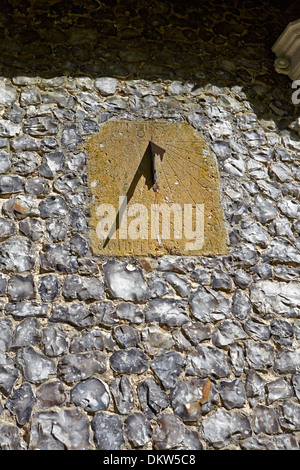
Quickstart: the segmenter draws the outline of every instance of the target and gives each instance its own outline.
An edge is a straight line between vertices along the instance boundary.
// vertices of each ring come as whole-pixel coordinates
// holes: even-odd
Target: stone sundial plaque
[[[220,199],[219,178],[216,160],[201,134],[186,123],[178,123],[159,121],[131,121],[121,120],[108,122],[102,125],[101,131],[90,139],[88,143],[89,160],[88,165],[88,177],[92,195],[90,226],[93,249],[96,254],[114,256],[198,255],[221,255],[227,253],[227,236]]]

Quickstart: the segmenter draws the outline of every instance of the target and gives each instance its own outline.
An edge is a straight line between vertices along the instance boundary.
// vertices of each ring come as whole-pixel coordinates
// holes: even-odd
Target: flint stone
[[[0,194],[9,194],[21,192],[24,190],[24,181],[22,177],[18,176],[1,176],[0,179]]]
[[[256,405],[253,409],[251,416],[251,424],[253,431],[257,433],[257,434],[261,433],[268,434],[277,434],[280,430],[279,423],[277,411],[273,409],[267,407],[263,405]]]
[[[241,408],[245,405],[246,399],[245,389],[244,388],[243,383],[240,379],[236,379],[231,381],[221,381],[219,384],[218,391],[225,408],[228,410],[235,408]]]
[[[273,162],[270,166],[270,171],[278,178],[280,182],[287,182],[292,180],[293,179],[292,174],[287,164],[280,162]]]
[[[6,278],[2,275],[0,273],[0,296],[4,296],[6,293],[7,286],[8,282]]]
[[[295,394],[298,400],[300,399],[300,374],[294,374],[292,377],[292,383]]]
[[[84,214],[81,209],[72,209],[70,212],[70,223],[73,230],[77,232],[81,232],[85,231],[87,227],[87,223]]]
[[[112,382],[110,386],[110,390],[113,396],[115,405],[117,409],[120,414],[128,414],[134,406],[134,393],[130,383],[126,376],[122,376],[117,378]]]
[[[58,305],[60,304],[53,305],[50,318],[50,321],[55,322],[59,322],[68,323],[75,326],[82,327],[87,327],[93,325],[93,315],[84,302],[77,302],[79,303],[74,303],[69,306],[65,305]]]
[[[19,134],[21,130],[21,126],[12,122],[9,120],[7,120],[0,118],[0,137],[14,137]]]
[[[259,221],[260,222],[264,224],[271,221],[272,220],[277,216],[279,212],[277,208],[271,201],[264,198],[260,196],[257,196],[252,207],[252,211],[256,216]]]
[[[251,295],[250,296],[251,301],[261,314],[264,316],[275,314],[290,318],[300,317],[300,285],[296,282],[291,282],[287,283],[270,281],[266,280],[267,281],[260,281],[253,285],[250,290]]]
[[[0,423],[0,449],[3,450],[15,450],[19,451],[25,449],[25,445],[21,442],[21,439],[18,428],[19,427],[4,423]]]
[[[73,152],[71,153],[66,155],[65,162],[66,167],[71,171],[78,172],[82,171],[84,169],[86,162],[86,155],[82,152]]]
[[[204,449],[197,433],[189,429],[179,418],[174,415],[169,413],[166,413],[159,416],[157,420],[158,426],[154,432],[153,435],[154,448],[158,450],[201,450]]]
[[[9,172],[11,168],[11,163],[9,153],[4,150],[1,150],[0,153],[0,174],[4,174]]]
[[[136,347],[139,345],[140,341],[140,335],[138,330],[132,326],[128,325],[120,325],[114,328],[114,334],[117,341],[120,346],[121,347],[125,348]]]
[[[58,295],[60,291],[61,285],[58,279],[55,275],[51,274],[43,276],[39,279],[38,287],[38,291],[40,296],[42,300],[46,302],[53,301]]]
[[[26,317],[47,317],[48,305],[43,303],[32,301],[22,301],[15,304],[10,302],[5,305],[5,311],[6,315],[13,315],[16,319],[20,319]]]
[[[87,418],[83,412],[77,409],[62,409],[57,411],[42,411],[35,414],[32,419],[29,447],[30,450],[92,450],[89,434],[89,423]]]
[[[258,373],[252,370],[247,370],[246,375],[246,392],[247,398],[251,406],[253,406],[259,401],[265,400],[265,386],[268,382],[262,378]]]
[[[37,164],[38,154],[35,152],[29,151],[25,151],[13,155],[12,160],[12,168],[13,172],[14,172],[21,175],[28,175],[32,173],[36,170],[37,166]]]
[[[187,362],[187,375],[196,375],[202,377],[215,377],[217,378],[226,377],[230,374],[231,368],[229,357],[225,353],[225,352],[214,347],[209,345],[200,345],[195,349],[197,350],[192,352],[188,355]]]
[[[224,272],[220,271],[214,271],[214,272],[211,279],[212,284],[212,288],[216,290],[228,291],[232,291],[233,285],[232,279],[230,275]]]
[[[251,283],[252,282],[251,275],[242,269],[237,269],[233,275],[233,277],[235,284],[239,287],[244,288],[248,287]]]
[[[44,93],[42,93],[42,99],[43,103],[50,104],[56,104],[60,107],[65,108],[69,108],[73,109],[76,104],[76,102],[72,95],[62,88],[54,88]],[[63,83],[57,83],[57,85],[61,85]]]
[[[170,395],[172,406],[174,413],[178,416],[185,422],[196,422],[201,416],[201,409],[203,394],[201,389],[191,382],[187,382],[179,381],[171,390]]]
[[[0,351],[2,352],[6,352],[10,347],[12,340],[12,325],[10,319],[0,318]]]
[[[300,205],[292,200],[288,198],[284,198],[279,202],[278,206],[282,213],[286,216],[290,218],[298,219],[299,221],[300,213]]]
[[[293,341],[294,331],[292,326],[287,322],[283,320],[275,320],[271,322],[270,328],[273,340],[277,343],[285,346],[292,345]]]
[[[184,334],[193,345],[196,346],[201,342],[211,338],[211,330],[210,326],[206,325],[202,325],[204,324],[200,322],[187,322],[189,323],[185,323],[182,327],[182,330]]]
[[[46,222],[46,227],[45,236],[46,240],[52,243],[55,242],[59,242],[64,241],[67,235],[69,229],[68,224],[68,218],[66,217],[64,218],[48,218]]]
[[[114,94],[116,90],[117,84],[117,80],[111,77],[100,77],[102,78],[97,78],[94,83],[95,87],[99,92],[101,95],[106,96]]]
[[[244,326],[245,330],[252,339],[259,341],[268,341],[270,338],[271,334],[269,326],[265,324],[257,319],[253,317],[250,317],[245,321]]]
[[[4,112],[3,117],[4,118],[9,120],[16,124],[20,124],[22,121],[24,117],[25,113],[24,109],[23,109],[15,103],[13,105]]]
[[[166,280],[174,289],[181,297],[186,297],[189,295],[190,291],[190,286],[188,281],[180,277],[175,273],[167,273],[163,275]]]
[[[49,408],[53,406],[59,406],[63,405],[66,401],[67,395],[64,388],[64,384],[57,380],[56,381],[48,382],[38,387],[36,394],[37,402],[41,408]]]
[[[19,237],[13,237],[1,243],[0,244],[0,270],[7,272],[21,273],[22,272],[31,270],[35,265],[35,252],[33,248],[31,243],[23,238]]]
[[[30,274],[26,276],[19,275],[13,276],[9,279],[8,284],[7,292],[11,300],[18,301],[27,299],[31,299],[35,297],[34,285],[33,276]]]
[[[251,311],[251,304],[248,297],[247,296],[244,292],[238,289],[233,293],[232,311],[233,315],[239,320],[245,320]]]
[[[58,120],[50,116],[39,116],[37,117],[31,117],[25,120],[23,124],[23,129],[24,133],[32,136],[36,136],[40,137],[41,136],[56,135],[58,130]]]
[[[296,248],[288,241],[282,238],[277,238],[273,239],[268,247],[263,253],[263,261],[267,261],[267,262],[271,261],[277,263],[279,262],[284,264],[289,263],[293,265],[300,265],[300,250]]]
[[[133,303],[122,302],[117,305],[116,312],[117,317],[123,320],[128,320],[132,323],[137,324],[139,324],[143,322],[144,316],[141,306],[132,304]]]
[[[158,298],[149,301],[148,306],[145,311],[146,322],[158,322],[166,325],[175,327],[180,326],[189,321],[187,312],[188,304],[187,300],[182,299],[168,298],[162,299]]]
[[[32,196],[28,195],[18,195],[11,198],[3,204],[3,209],[4,213],[8,215],[9,217],[13,217],[19,220],[23,219],[30,216],[38,216],[39,212],[36,199]]]
[[[292,397],[294,395],[293,391],[293,387],[283,378],[278,379],[268,383],[265,388],[266,389],[267,397],[267,403],[270,404],[277,400],[288,398]]]
[[[0,220],[0,242],[4,241],[5,239],[10,237],[16,234],[16,225],[14,221],[4,218],[1,217]]]
[[[92,304],[91,303],[90,310],[93,314],[95,316],[96,320],[97,323],[106,327],[110,327],[115,325],[119,323],[119,322],[118,318],[116,314],[115,307],[112,301],[107,301],[106,300],[102,301],[96,302]]]
[[[22,107],[25,107],[29,105],[33,105],[37,104],[41,102],[41,96],[39,88],[35,86],[27,86],[23,88],[21,92],[20,103]]]
[[[167,350],[171,349],[175,344],[171,334],[162,329],[156,325],[152,325],[142,330],[142,343],[145,350],[148,355],[152,356],[156,356],[162,354]]]
[[[11,106],[17,100],[18,96],[18,94],[14,87],[10,85],[1,83],[0,94],[0,105],[7,106]]]
[[[179,353],[175,352],[168,352],[153,360],[150,365],[151,368],[155,374],[159,379],[165,389],[169,389],[175,385],[179,377],[184,370],[185,366],[185,361],[183,357]]]
[[[41,177],[34,177],[29,179],[28,179],[25,184],[25,191],[29,194],[30,194],[38,196],[43,196],[49,194],[50,190],[50,186],[47,180]]]
[[[23,150],[39,150],[40,146],[40,140],[36,138],[31,137],[28,135],[24,134],[14,138],[11,141],[11,146],[12,150],[16,151]]]
[[[126,418],[125,423],[125,433],[128,439],[133,445],[135,447],[139,447],[143,446],[148,443],[151,439],[152,435],[152,427],[147,419],[142,413],[136,412]]]
[[[52,375],[56,373],[56,366],[54,361],[41,354],[36,352],[32,347],[25,347],[18,350],[16,358],[17,362],[21,369],[25,379],[29,382],[37,384],[43,382],[49,378],[49,375]]]
[[[145,372],[148,368],[148,359],[146,355],[142,350],[135,348],[131,348],[126,350],[118,350],[114,352],[110,358],[110,366],[115,372],[128,374],[135,373],[139,374]]]
[[[63,169],[64,163],[64,157],[63,153],[59,152],[55,152],[47,154],[43,157],[43,161],[39,168],[39,173],[42,177],[49,178],[54,178],[58,172],[59,172]]]
[[[63,197],[59,196],[49,196],[39,204],[39,208],[41,217],[43,218],[56,217],[60,217],[65,216],[68,212],[68,207]]]
[[[249,340],[246,345],[246,358],[248,363],[250,367],[256,370],[262,370],[260,371],[266,370],[269,366],[273,366],[274,362],[274,347],[267,343],[256,343]]]
[[[70,245],[72,253],[76,254],[80,256],[84,256],[86,255],[88,250],[88,246],[86,241],[82,236],[77,233],[70,239]]]
[[[81,142],[83,141],[81,136],[80,135],[76,126],[77,125],[72,125],[68,127],[65,127],[62,133],[61,143],[63,147],[71,151],[76,150]]]
[[[55,244],[50,245],[46,244],[44,248],[46,253],[41,253],[40,256],[41,267],[46,271],[53,271],[53,270],[67,274],[76,272],[78,269],[78,265],[77,258],[71,254],[70,247],[68,244],[55,245]]]
[[[40,219],[27,217],[29,218],[21,220],[19,226],[20,232],[27,236],[31,241],[36,241],[42,237],[44,233],[44,223]]]
[[[80,300],[85,300],[83,301],[92,300],[100,300],[104,298],[104,285],[101,279],[94,277],[89,278],[73,275],[71,276],[67,276],[62,287],[62,292],[65,298],[69,300],[78,298]]]
[[[31,346],[40,342],[40,326],[38,320],[34,318],[27,318],[16,325],[12,341],[12,348],[17,348]]]
[[[240,232],[241,236],[249,242],[251,243],[260,245],[265,247],[268,243],[269,237],[268,232],[265,230],[258,224],[254,222],[250,221],[243,221],[241,224]]]
[[[11,394],[6,403],[6,407],[9,409],[12,414],[16,415],[17,423],[22,426],[28,422],[31,416],[32,410],[36,402],[35,396],[34,395],[30,384],[24,383],[16,390]]]
[[[253,266],[257,264],[260,258],[260,256],[258,252],[254,246],[252,244],[248,243],[242,243],[235,249],[234,254],[234,258],[238,260],[243,266]]]
[[[287,266],[286,266],[279,265],[274,267],[274,277],[276,280],[283,281],[289,281],[298,280],[300,271],[299,268],[294,268]]]
[[[167,396],[156,383],[154,379],[149,378],[144,381],[137,387],[137,391],[142,411],[149,419],[153,418],[164,409],[169,406],[170,402]]]
[[[51,327],[44,327],[42,330],[42,338],[44,345],[45,354],[49,357],[55,357],[60,355],[64,353],[68,348],[69,344],[66,333],[60,328],[56,328],[49,326]]]
[[[294,374],[300,371],[300,351],[296,349],[297,350],[291,350],[287,348],[281,348],[278,353],[275,359],[274,365],[274,369],[276,373],[283,374],[290,374],[288,373]]]
[[[120,298],[126,301],[139,301],[147,299],[149,296],[149,292],[142,274],[142,270],[138,267],[132,269],[126,264],[128,263],[112,260],[107,262],[103,265],[103,269],[107,285],[112,296],[116,298]]]
[[[275,440],[273,437],[271,438],[263,436],[256,436],[249,439],[248,439],[241,443],[241,448],[244,450],[270,450],[277,450]]]
[[[148,285],[149,285],[150,297],[151,299],[159,297],[162,297],[169,292],[170,289],[169,288],[165,282],[160,279],[150,279]]]
[[[247,417],[242,413],[236,412],[230,412],[220,409],[219,409],[205,419],[202,426],[203,432],[202,430],[203,437],[207,442],[217,449],[224,447],[233,442],[243,439],[249,438],[252,434],[250,423]]]
[[[229,320],[224,320],[219,323],[215,329],[212,334],[212,342],[215,347],[221,348],[240,340],[248,338],[248,335],[238,322]]]
[[[204,323],[221,320],[229,317],[231,308],[229,299],[225,297],[220,293],[204,287],[199,287],[196,291],[191,294],[189,298],[189,303],[191,310],[192,314],[200,321]]]
[[[255,273],[253,277],[254,277],[255,280],[262,279],[266,280],[267,279],[272,279],[273,277],[273,272],[271,264],[263,263],[256,266],[254,266],[251,268],[251,272]]]
[[[75,382],[87,379],[95,374],[99,373],[103,373],[106,369],[106,361],[104,357],[97,351],[91,352],[86,352],[75,354],[68,354],[64,356],[59,360],[58,367],[58,372],[59,376],[64,382],[69,383]]]
[[[5,352],[0,351],[0,391],[6,395],[10,394],[14,385],[14,384],[19,377],[19,372],[16,366],[15,361],[10,358]]]
[[[87,411],[93,412],[107,409],[109,405],[110,401],[109,389],[105,382],[99,379],[95,378],[91,378],[79,383],[72,388],[70,392],[70,401],[76,405],[83,407]]]
[[[237,377],[241,376],[244,370],[245,361],[244,350],[242,347],[235,343],[234,342],[231,346],[230,344],[229,352],[234,374]]]
[[[95,434],[96,445],[99,450],[121,450],[125,442],[123,431],[122,421],[119,416],[107,413],[100,411],[94,417],[91,424],[93,430]]]
[[[103,332],[100,328],[95,328],[89,331],[84,331],[77,335],[73,337],[69,348],[71,353],[76,353],[95,350],[105,350],[105,340]]]

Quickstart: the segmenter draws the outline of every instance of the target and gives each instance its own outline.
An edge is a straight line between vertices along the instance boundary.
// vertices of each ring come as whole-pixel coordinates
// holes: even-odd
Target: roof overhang
[[[272,48],[272,51],[276,54],[277,58],[274,64],[275,70],[279,73],[285,74],[289,76],[292,80],[296,80],[300,79],[300,19],[289,23]]]

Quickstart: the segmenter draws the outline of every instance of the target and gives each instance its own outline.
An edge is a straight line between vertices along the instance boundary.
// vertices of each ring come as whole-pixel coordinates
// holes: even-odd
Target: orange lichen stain
[[[161,121],[131,121],[121,120],[104,123],[100,132],[89,139],[87,145],[88,157],[88,179],[93,199],[91,210],[90,226],[93,249],[96,254],[119,256],[157,256],[166,254],[175,255],[223,255],[227,253],[227,236],[222,208],[220,200],[219,177],[216,160],[201,134],[186,123],[176,123]],[[109,203],[116,211],[115,222],[120,221],[120,197],[127,197],[127,209],[136,204],[142,205],[147,215],[146,237],[134,216],[128,217],[127,224],[135,229],[135,239],[129,236],[125,238],[120,236],[120,225],[116,224],[113,235],[104,240],[97,235],[97,226],[100,220],[98,207]],[[184,223],[185,205],[190,205],[195,216],[196,204],[204,208],[202,228],[203,234],[203,244],[195,245],[195,236],[185,232]],[[170,211],[169,226],[169,236],[153,236],[151,215],[154,204],[161,208],[163,204],[179,208],[179,212]],[[150,140],[166,151],[157,171],[159,184],[159,191],[153,191]],[[159,234],[166,225],[160,212],[159,217]],[[181,213],[182,229],[181,234],[176,233]],[[192,233],[196,233],[195,219],[192,223]]]
[[[202,395],[201,402],[202,404],[208,402],[212,384],[208,378],[206,382],[205,381],[202,387]]]

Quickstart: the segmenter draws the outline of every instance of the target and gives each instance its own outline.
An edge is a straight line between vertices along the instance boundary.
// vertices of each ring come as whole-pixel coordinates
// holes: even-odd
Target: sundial
[[[89,162],[88,167],[88,175],[92,196],[90,226],[93,249],[96,254],[114,256],[157,256],[166,254],[173,255],[221,255],[227,253],[227,236],[220,198],[219,177],[216,160],[201,134],[188,124],[159,121],[120,120],[106,122],[99,133],[93,136],[88,143]]]

